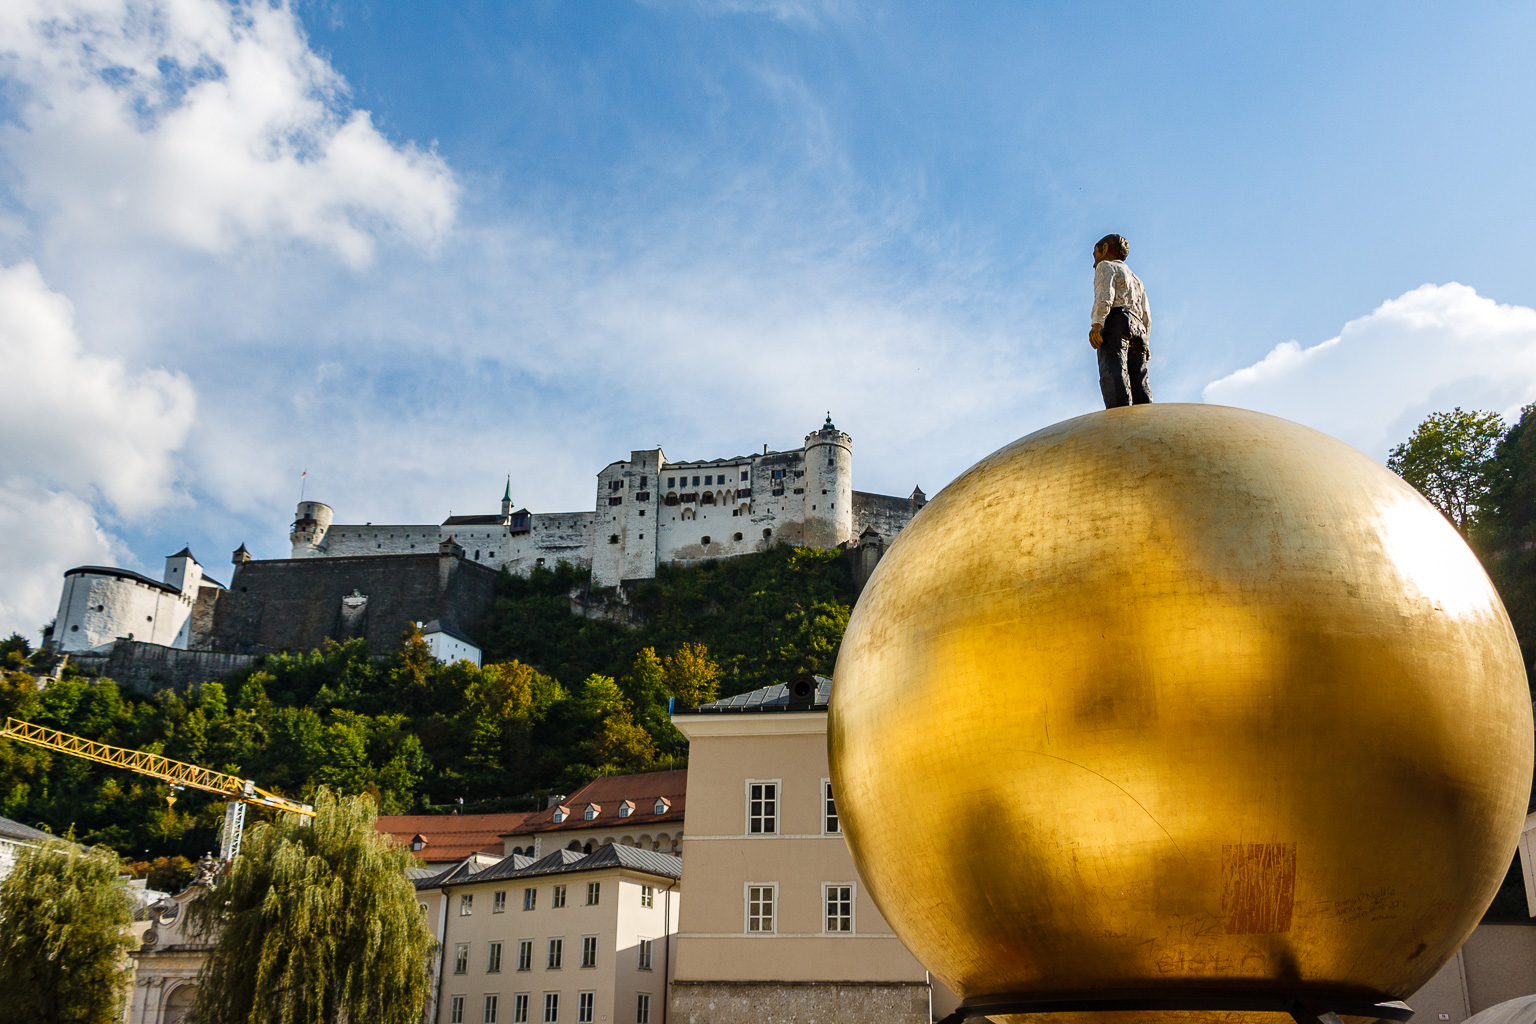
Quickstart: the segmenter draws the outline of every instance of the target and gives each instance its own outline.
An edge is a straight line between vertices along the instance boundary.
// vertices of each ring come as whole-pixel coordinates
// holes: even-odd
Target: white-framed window
[[[749,835],[777,834],[779,780],[747,780],[747,831]]]
[[[563,937],[548,939],[546,969],[551,970],[557,970],[562,968],[563,958]]]
[[[584,820],[595,820],[599,815],[601,811],[601,806],[594,803],[589,803],[584,809]]]
[[[465,997],[462,995],[454,995],[450,997],[449,1012],[449,1024],[464,1024],[464,1007]]]
[[[649,938],[639,938],[638,943],[638,969],[648,971],[653,970],[653,940]]]
[[[469,955],[470,943],[458,943],[455,948],[454,974],[466,974]]]
[[[523,898],[523,911],[533,911],[536,907],[536,899],[537,889],[533,887],[524,889]]]
[[[581,963],[581,968],[593,968],[597,967],[598,936],[594,935],[582,936]]]
[[[745,930],[749,933],[773,933],[776,929],[775,913],[778,883],[761,883],[747,882],[746,887],[746,925]]]
[[[533,939],[523,939],[519,941],[517,971],[530,971],[534,944]]]
[[[840,834],[841,830],[830,779],[822,779],[823,808],[823,834],[831,835]]]
[[[593,1024],[595,1004],[595,991],[583,991],[578,993],[578,1024]]]
[[[824,929],[825,933],[852,933],[855,929],[855,887],[853,883],[828,883],[823,885]]]
[[[506,906],[506,891],[498,891],[493,894],[493,904],[492,913],[504,913]]]
[[[528,1024],[529,993],[515,993],[513,1007],[513,1024]]]
[[[500,940],[488,943],[486,973],[500,973],[502,962],[502,950],[503,944]]]
[[[552,907],[557,909],[566,907],[566,885],[557,885],[553,887],[552,902]]]
[[[483,1024],[497,1024],[498,1020],[499,1004],[499,994],[486,994],[484,997]]]
[[[594,906],[599,904],[600,896],[600,882],[588,882],[586,892],[586,906]]]
[[[640,886],[641,907],[646,908],[654,908],[654,896],[655,890],[653,886],[645,885]]]
[[[544,1024],[557,1024],[559,1017],[559,1006],[560,994],[556,992],[545,992],[544,997],[544,1013],[543,1018]]]
[[[670,807],[670,801],[666,798],[662,797],[658,797],[653,808],[655,815],[661,815],[666,814]]]
[[[637,997],[637,1001],[636,1024],[650,1024],[650,1011],[651,997],[649,993],[640,993]]]
[[[461,894],[459,909],[460,916],[471,916],[473,911],[473,894]]]

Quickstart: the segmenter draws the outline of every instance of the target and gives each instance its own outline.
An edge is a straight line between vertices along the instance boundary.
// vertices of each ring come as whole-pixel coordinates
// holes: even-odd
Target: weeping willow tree
[[[127,932],[132,913],[127,892],[119,880],[118,856],[105,848],[83,849],[72,843],[56,841],[22,849],[10,874],[0,884],[0,1023],[52,1021],[58,1024],[107,1024],[120,1019],[130,973],[126,952],[136,945]]]
[[[429,958],[434,948],[406,871],[416,863],[410,854],[374,830],[375,806],[369,797],[340,797],[320,788],[311,825],[302,825],[296,815],[283,815],[277,823],[256,825],[247,835],[229,874],[190,905],[193,922],[218,939],[200,974],[193,1019],[202,1024],[328,1024],[351,1021],[373,1024],[418,1024],[429,990]]]

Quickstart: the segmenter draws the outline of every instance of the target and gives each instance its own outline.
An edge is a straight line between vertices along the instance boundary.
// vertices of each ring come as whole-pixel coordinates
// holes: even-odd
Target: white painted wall
[[[435,631],[424,635],[424,639],[436,659],[440,662],[451,664],[460,660],[470,661],[477,667],[481,665],[481,651],[477,646],[440,631]]]
[[[190,594],[173,591],[137,580],[111,575],[71,571],[65,578],[52,640],[61,652],[72,653],[101,649],[121,637],[168,646],[185,648],[195,589]]]

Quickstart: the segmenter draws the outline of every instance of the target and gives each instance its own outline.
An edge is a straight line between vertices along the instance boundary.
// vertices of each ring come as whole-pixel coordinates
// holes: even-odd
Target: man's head
[[[1105,236],[1096,243],[1093,251],[1095,266],[1106,260],[1125,260],[1128,256],[1129,247],[1126,239],[1118,234],[1111,234]]]

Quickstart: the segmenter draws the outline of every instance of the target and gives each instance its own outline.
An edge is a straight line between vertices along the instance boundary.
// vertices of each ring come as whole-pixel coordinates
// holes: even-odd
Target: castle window
[[[481,551],[477,548],[474,555],[474,560],[479,561],[481,557]]]
[[[644,517],[646,513],[646,509],[643,509],[639,510],[639,517]]]
[[[674,493],[669,493],[666,497],[664,503],[669,506],[676,506],[678,503],[678,496]]]
[[[740,514],[739,510],[735,509],[732,510],[732,514],[733,516],[737,516]]]
[[[619,544],[619,534],[611,534],[609,540],[609,544]]]
[[[617,506],[622,504],[622,496],[615,496],[610,498],[610,506]]]
[[[650,495],[648,491],[642,491],[636,494],[637,501],[650,501]]]
[[[610,482],[610,490],[619,490],[623,488],[623,480],[614,480]]]
[[[698,476],[694,476],[692,480],[693,485],[696,486],[700,484],[700,479]]]
[[[146,617],[146,621],[151,622],[153,622],[153,617],[154,616],[150,615]]]
[[[772,490],[771,494],[774,496],[781,496],[784,494],[784,490],[782,486],[780,486]]]
[[[647,487],[648,483],[648,476],[641,476],[638,483],[639,488],[643,489]]]
[[[733,535],[733,540],[739,542],[743,540],[743,533],[738,532]]]
[[[97,607],[97,611],[99,612],[103,612],[104,610],[104,605],[100,603]]]
[[[771,474],[771,478],[776,480],[785,478],[785,470],[779,469],[781,470],[773,470]]]
[[[667,485],[668,488],[672,488],[676,486],[676,477],[669,477]]]
[[[704,485],[711,485],[713,482],[713,477],[707,474],[704,478]]]
[[[708,546],[711,542],[711,537],[706,535],[701,538],[701,545]]]
[[[801,488],[795,488],[794,491],[795,494],[804,494],[804,487]]]
[[[768,540],[771,536],[772,531],[771,528],[763,528],[763,538]]]
[[[78,625],[72,625],[70,628],[71,632],[76,632],[80,629]]]
[[[711,492],[705,492],[700,499],[701,504],[715,504],[715,495]]]
[[[813,511],[817,509],[817,507],[814,503],[811,507]]]
[[[748,474],[745,470],[741,474],[741,481],[748,481]]]

